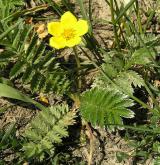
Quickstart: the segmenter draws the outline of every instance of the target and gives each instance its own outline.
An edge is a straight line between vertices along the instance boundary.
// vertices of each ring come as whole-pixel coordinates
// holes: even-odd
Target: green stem
[[[144,26],[144,33],[146,33],[147,28],[151,22],[151,21],[153,18],[155,14],[155,11],[151,11],[147,19],[147,21]]]
[[[89,0],[89,18],[91,24],[92,18],[92,0]]]
[[[120,50],[119,39],[118,40],[117,28],[115,23],[114,12],[113,4],[113,0],[110,0],[110,6],[111,16],[111,20],[113,25],[113,29],[115,38],[116,45],[117,45],[119,50]]]
[[[100,67],[95,65],[105,77],[108,81],[114,85],[118,90],[122,91],[128,95],[130,97],[141,105],[144,107],[142,108],[146,108],[150,110],[151,112],[152,109],[145,103],[136,97],[130,94],[125,90],[118,86],[114,81],[110,79],[108,75],[101,69],[103,68],[98,68]]]
[[[154,59],[154,56],[153,58],[152,54],[150,50],[146,45],[139,34],[138,33],[133,24],[127,16],[126,17],[126,18],[130,26],[134,31],[136,35],[139,39],[143,46],[148,52],[151,58],[152,58],[152,62],[153,62],[155,66],[159,66],[158,65]],[[154,97],[150,89],[147,85],[148,84],[145,84],[145,88],[151,97],[153,101],[156,106],[156,108],[160,110],[159,103],[158,102]]]
[[[139,7],[139,3],[140,2],[136,1],[136,9],[137,21],[139,29],[139,31],[142,35],[143,31],[140,15],[140,11],[139,13],[140,10]]]
[[[81,89],[81,84],[80,71],[80,66],[81,68],[80,62],[77,51],[77,48],[75,47],[73,47],[74,55],[75,53],[75,58],[77,66],[77,75],[78,79],[77,77],[78,84],[78,88]]]
[[[130,129],[134,131],[145,132],[145,133],[148,132],[154,134],[160,134],[160,133],[159,129],[146,128],[148,127],[145,128],[145,126],[133,126],[127,125],[113,124],[106,124],[109,125],[114,126],[118,126],[123,128]]]
[[[32,103],[38,108],[42,110],[46,110],[48,108],[39,103],[33,100]]]
[[[145,82],[144,86],[146,90],[149,94],[157,109],[160,111],[160,107],[158,102],[155,98],[152,92],[149,87],[148,87],[146,83]]]
[[[149,48],[148,50],[148,48],[144,42],[139,34],[133,24],[129,18],[129,16],[128,18],[125,14],[126,20],[129,22],[127,22],[131,28],[135,33],[135,34],[138,38],[143,46],[148,52],[150,56],[152,59],[152,61],[155,65],[156,67],[157,65],[151,52]]]
[[[142,107],[147,109],[151,111],[153,110],[145,103],[136,97],[130,94],[125,90],[118,86],[114,81],[110,79],[108,75],[103,71],[103,69],[98,66],[90,56],[86,53],[85,54],[87,57],[92,63],[101,73],[101,74],[105,75],[104,76],[107,80],[108,81],[114,85],[118,90],[122,91],[126,94],[131,98],[137,102],[141,105],[142,105]],[[82,47],[81,49],[83,50]]]

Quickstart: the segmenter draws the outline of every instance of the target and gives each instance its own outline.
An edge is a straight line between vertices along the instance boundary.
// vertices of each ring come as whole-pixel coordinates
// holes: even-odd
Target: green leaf
[[[11,26],[6,30],[2,33],[0,35],[0,40],[7,36],[10,31],[11,31],[21,23],[21,20],[18,21],[18,22]]]
[[[133,101],[129,99],[124,95],[121,94],[116,91],[101,89],[95,88],[91,90],[84,93],[81,97],[81,105],[80,109],[82,116],[86,121],[90,122],[94,125],[100,125],[101,127],[106,126],[109,124],[122,124],[122,118],[120,117],[128,118],[132,118],[134,117],[134,113],[127,108],[133,105]]]
[[[150,49],[152,56],[151,58],[151,56],[147,49],[145,48],[141,48],[137,50],[132,54],[131,60],[130,58],[129,64],[138,64],[145,65],[152,62],[152,58],[156,57],[155,56],[155,51],[154,53],[153,49]]]
[[[117,78],[114,79],[115,83],[130,94],[131,96],[134,92],[133,86],[135,87],[139,86],[138,87],[144,86],[144,81],[142,77],[136,72],[131,70],[127,70],[129,71],[120,72]]]
[[[160,156],[157,156],[154,160],[154,165],[159,165],[160,163]]]
[[[47,110],[45,111],[41,111],[35,119],[33,119],[30,126],[26,131],[24,135],[28,140],[29,141],[28,143],[23,145],[23,149],[25,152],[25,154],[28,158],[33,156],[40,157],[46,152],[49,153],[53,152],[55,145],[62,142],[62,138],[68,136],[68,129],[67,131],[68,126],[74,124],[74,122],[76,115],[75,111],[69,111],[69,109],[67,105],[63,104],[64,105],[57,105],[53,107],[51,107]],[[31,151],[31,147],[32,148],[34,152]]]
[[[11,0],[11,4],[13,5],[20,6],[24,5],[24,1],[22,0]]]
[[[127,92],[129,95],[133,95],[134,91],[134,87],[140,87],[145,85],[144,81],[141,75],[140,75],[136,72],[132,70],[126,70],[125,65],[125,61],[122,56],[121,54],[114,54],[117,52],[112,52],[114,53],[110,58],[109,53],[107,57],[105,57],[105,63],[102,64],[102,68],[103,70],[106,74],[118,87],[117,87],[107,80],[103,74],[99,74],[95,80],[93,84],[94,87],[99,87],[103,88],[114,89],[118,90],[122,92],[123,91]],[[121,89],[123,90],[120,90]]]
[[[44,107],[44,106],[37,102],[33,100],[29,97],[21,93],[17,90],[5,84],[0,83],[0,92],[1,90],[0,95],[0,97],[5,97],[19,100],[29,103],[31,103],[35,105],[39,108],[43,110],[47,109]]]
[[[37,149],[34,144],[35,143],[30,142],[32,143],[28,143],[23,145],[23,149],[25,150],[25,154],[29,157],[33,157],[31,156],[35,155],[36,151],[37,153]]]
[[[9,126],[9,127],[6,131],[4,135],[1,140],[1,144],[2,143],[7,139],[8,139],[8,138],[14,129],[15,127],[15,123],[11,123]]]
[[[0,56],[0,67],[3,68],[8,64],[11,62],[13,65],[13,67],[9,67],[10,69],[10,78],[14,80],[16,80],[13,78],[16,78],[20,80],[23,84],[21,85],[26,84],[30,86],[30,88],[31,92],[35,92],[38,90],[42,92],[48,92],[53,91],[57,94],[62,94],[68,91],[70,83],[70,81],[67,76],[67,72],[59,66],[56,60],[57,60],[54,56],[55,52],[53,51],[47,50],[46,45],[43,41],[39,42],[39,39],[36,33],[32,32],[33,31],[33,27],[29,25],[27,25],[22,21],[20,22],[22,22],[19,26],[19,28],[15,28],[12,32],[8,33],[8,37],[5,38],[4,41],[9,43],[6,47],[5,45],[5,50]],[[14,60],[14,65],[13,63]]]
[[[122,17],[123,17],[126,12],[133,4],[136,0],[130,0],[130,2],[122,9],[124,10],[121,10],[119,14],[118,15],[118,16],[115,21],[114,24],[117,24]]]
[[[34,50],[35,51],[37,44],[38,39],[37,41],[37,35],[35,34],[33,34],[32,38],[28,47],[27,51],[26,52],[26,57],[28,62],[29,60],[33,55]]]
[[[18,76],[18,73],[19,75],[22,71],[23,73],[23,69],[25,62],[23,61],[19,61],[21,60],[17,61],[17,62],[11,70],[10,73],[10,78],[12,79]]]
[[[14,55],[13,51],[4,51],[0,53],[0,61],[7,60],[9,58],[13,57],[15,54]]]
[[[22,77],[22,81],[23,83],[27,83],[32,79],[30,78],[34,75],[33,72],[32,66],[28,65],[28,66],[25,71],[25,72]]]
[[[120,163],[124,160],[128,159],[129,157],[129,155],[127,153],[123,152],[116,152],[116,156],[119,163]]]
[[[38,89],[41,78],[41,74],[38,72],[37,72],[33,75],[31,83],[31,87],[32,91],[37,91]]]

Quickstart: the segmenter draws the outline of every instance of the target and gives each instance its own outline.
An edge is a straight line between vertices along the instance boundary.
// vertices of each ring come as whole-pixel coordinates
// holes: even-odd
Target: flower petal
[[[52,34],[54,36],[60,36],[63,31],[63,27],[62,27],[60,22],[52,22],[48,23],[48,33]]]
[[[81,36],[88,32],[88,27],[89,29],[88,24],[86,20],[80,20],[76,23],[75,27],[77,34],[77,35]]]
[[[77,36],[76,37],[72,38],[74,39],[66,40],[66,46],[71,47],[72,47],[79,44],[81,41],[81,37]]]
[[[65,47],[66,45],[66,40],[62,37],[51,37],[49,41],[49,45],[57,49],[60,49]]]
[[[67,12],[65,12],[61,17],[61,22],[64,27],[69,28],[67,27],[72,27],[74,24],[75,26],[75,24],[77,21],[76,17],[69,11]]]

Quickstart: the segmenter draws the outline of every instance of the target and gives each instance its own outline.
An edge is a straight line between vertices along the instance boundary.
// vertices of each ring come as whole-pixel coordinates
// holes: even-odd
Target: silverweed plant
[[[25,1],[21,0],[0,0],[0,99],[0,113],[2,121],[2,128],[0,132],[0,164],[74,164],[107,164],[106,159],[111,160],[107,151],[103,151],[104,156],[98,160],[98,150],[107,148],[105,138],[101,140],[101,132],[107,133],[111,136],[116,135],[128,143],[128,151],[117,149],[112,156],[116,156],[118,162],[126,165],[129,161],[133,164],[144,164],[149,162],[155,165],[160,164],[160,154],[159,150],[160,142],[159,136],[160,132],[159,126],[160,114],[160,83],[159,81],[160,77],[159,46],[160,40],[158,27],[159,23],[157,6],[152,2],[155,7],[148,9],[148,3],[135,0],[119,1],[121,0],[105,0],[103,1],[110,16],[107,18],[97,19],[93,9],[97,7],[92,1],[78,0],[71,2],[67,0],[56,1],[48,0]],[[13,111],[20,106],[19,114],[25,106],[27,112],[33,111],[32,115],[27,117],[27,122],[23,117],[21,122],[15,118],[14,122],[10,121],[8,125],[6,117],[11,108],[14,117]],[[99,37],[95,31],[99,28],[104,32],[104,36]],[[79,154],[78,156],[74,154],[77,148],[80,152],[83,147],[85,155]],[[112,42],[110,46],[106,44],[109,38]],[[105,36],[108,28],[111,36]],[[97,149],[96,140],[101,144]],[[8,160],[8,154],[12,156]],[[2,103],[7,101],[6,106]]]
[[[68,47],[72,47],[79,44],[81,41],[81,36],[83,36],[88,30],[88,26],[87,21],[83,20],[82,19],[77,21],[76,17],[70,12],[68,11],[69,12],[65,12],[61,17],[60,22],[52,22],[48,23],[48,31],[51,35],[55,36],[50,38],[50,43],[49,41],[50,46],[55,47],[53,48],[59,49],[63,48],[67,46]]]

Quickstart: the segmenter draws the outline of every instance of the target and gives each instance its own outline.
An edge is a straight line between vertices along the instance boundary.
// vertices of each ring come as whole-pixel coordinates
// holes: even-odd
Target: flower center
[[[62,34],[65,39],[68,40],[69,40],[75,37],[75,30],[73,29],[64,29],[64,30],[63,34]]]

